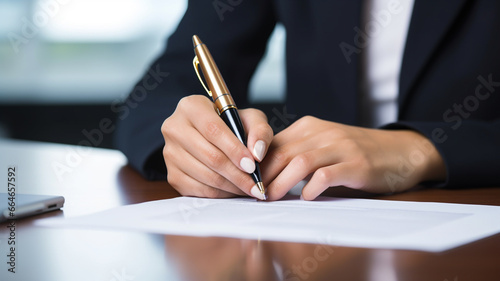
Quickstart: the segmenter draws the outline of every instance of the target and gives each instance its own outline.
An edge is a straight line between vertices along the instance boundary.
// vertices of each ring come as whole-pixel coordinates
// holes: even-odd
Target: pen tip
[[[257,185],[261,194],[263,195],[264,200],[268,200],[267,199],[266,191],[262,182],[258,182]]]
[[[202,42],[200,39],[197,35],[193,35],[192,39],[193,41],[193,46],[195,47],[203,43]]]

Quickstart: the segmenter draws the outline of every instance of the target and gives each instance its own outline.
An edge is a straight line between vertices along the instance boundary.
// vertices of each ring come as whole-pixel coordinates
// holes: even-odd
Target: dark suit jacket
[[[193,50],[191,36],[196,33],[209,47],[239,107],[251,106],[247,101],[248,83],[264,52],[268,38],[277,22],[281,22],[286,28],[287,113],[296,115],[295,119],[307,115],[347,124],[359,125],[358,98],[358,85],[359,51],[364,50],[357,40],[356,27],[365,30],[361,23],[361,0],[335,0],[325,1],[282,0],[222,1],[190,0],[186,14],[174,34],[169,38],[166,50],[136,87],[126,103],[112,106],[120,121],[115,144],[128,158],[131,165],[149,179],[166,179],[166,173],[161,152],[164,143],[160,130],[163,121],[172,113],[182,96],[204,92],[192,68]],[[398,123],[385,125],[389,129],[412,129],[420,132],[432,140],[444,158],[448,173],[446,182],[440,184],[450,187],[500,185],[500,0],[415,0],[400,76]],[[354,51],[346,57],[346,50]]]

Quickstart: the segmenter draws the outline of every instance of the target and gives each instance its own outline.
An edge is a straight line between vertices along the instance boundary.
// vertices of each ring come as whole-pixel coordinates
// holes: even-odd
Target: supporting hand
[[[299,120],[283,131],[276,135],[272,142],[262,166],[264,184],[268,187],[268,195],[270,200],[276,200],[282,197],[302,179],[311,178],[302,191],[303,200],[313,200],[330,186],[344,186],[365,191],[382,193],[407,190],[422,181],[435,180],[444,180],[446,172],[442,158],[430,141],[422,135],[414,131],[408,130],[391,130],[369,129],[344,125],[311,117],[304,117]]]

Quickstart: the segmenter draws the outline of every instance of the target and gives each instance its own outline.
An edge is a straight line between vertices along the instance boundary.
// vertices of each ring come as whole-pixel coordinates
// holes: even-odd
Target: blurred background
[[[100,120],[107,118],[114,120],[111,104],[125,99],[135,84],[153,61],[166,48],[166,39],[175,29],[186,9],[187,0],[0,0],[0,137],[77,144],[86,138],[81,131],[98,128]],[[251,100],[258,103],[269,103],[280,102],[284,97],[284,48],[285,30],[278,25],[273,34],[264,60],[259,66],[250,86]],[[110,133],[96,146],[108,148],[112,146],[112,137]]]

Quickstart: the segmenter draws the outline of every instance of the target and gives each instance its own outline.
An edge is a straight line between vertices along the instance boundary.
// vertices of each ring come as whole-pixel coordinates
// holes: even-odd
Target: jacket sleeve
[[[114,138],[115,147],[122,151],[128,159],[129,164],[149,180],[159,180],[166,179],[166,170],[162,154],[164,142],[160,129],[163,121],[173,113],[177,104],[182,97],[196,93],[205,94],[203,89],[193,69],[192,62],[194,55],[192,40],[194,34],[198,35],[209,48],[237,104],[241,107],[246,107],[249,81],[265,51],[268,39],[275,26],[275,18],[271,1],[264,0],[252,1],[217,1],[189,0],[186,12],[174,33],[168,39],[166,49],[135,86],[126,100],[122,103],[112,105],[113,111],[117,113],[117,128]]]
[[[407,121],[391,124],[385,127],[388,129],[411,129],[419,132],[428,138],[435,146],[443,158],[447,171],[447,176],[445,182],[437,183],[431,183],[439,187],[451,188],[480,187],[487,187],[498,186],[500,182],[500,119],[490,121],[478,120],[463,120],[459,123],[441,122],[417,122]],[[426,153],[426,149],[417,145],[416,148],[421,153]]]

